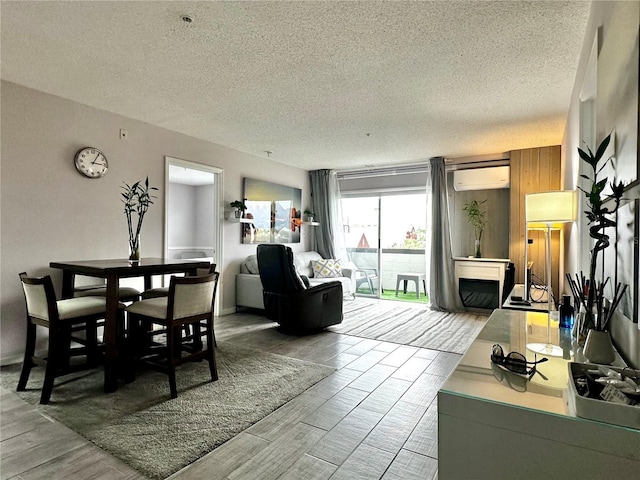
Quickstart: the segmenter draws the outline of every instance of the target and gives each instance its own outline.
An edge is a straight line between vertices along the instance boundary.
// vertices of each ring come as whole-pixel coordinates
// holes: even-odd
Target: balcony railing
[[[424,250],[410,249],[382,249],[381,258],[381,267],[378,267],[378,251],[374,248],[347,248],[350,258],[358,268],[374,268],[378,270],[378,274],[382,282],[382,289],[395,291],[397,275],[399,273],[426,273],[426,262]]]

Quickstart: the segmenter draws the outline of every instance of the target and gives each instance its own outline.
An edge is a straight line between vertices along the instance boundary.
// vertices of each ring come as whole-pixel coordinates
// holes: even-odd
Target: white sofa
[[[262,284],[259,275],[257,259],[256,255],[250,255],[240,266],[240,273],[236,275],[236,307],[246,307],[260,309],[264,309]],[[356,290],[355,277],[355,267],[350,263],[342,267],[342,277],[322,278],[315,278],[313,274],[312,261],[323,260],[322,256],[318,253],[314,251],[309,251],[305,252],[294,252],[294,263],[299,274],[308,278],[310,286],[337,280],[343,284],[343,296],[353,296]]]

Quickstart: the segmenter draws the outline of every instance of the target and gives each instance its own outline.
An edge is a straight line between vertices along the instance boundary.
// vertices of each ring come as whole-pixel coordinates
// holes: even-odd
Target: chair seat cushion
[[[106,286],[100,286],[100,287],[85,289],[76,290],[74,293],[74,297],[87,297],[89,296],[106,297]],[[118,292],[118,298],[121,300],[132,299],[136,299],[141,295],[140,291],[134,288],[130,287],[119,287]]]
[[[85,316],[93,315],[103,313],[106,311],[106,299],[103,297],[78,297],[56,301],[60,320],[67,320]]]
[[[135,302],[126,309],[129,313],[161,319],[165,319],[167,315],[168,297],[157,297]]]
[[[169,288],[167,287],[157,287],[159,288],[155,288],[147,290],[142,293],[142,299],[144,300],[153,298],[164,297],[168,296],[169,292]]]

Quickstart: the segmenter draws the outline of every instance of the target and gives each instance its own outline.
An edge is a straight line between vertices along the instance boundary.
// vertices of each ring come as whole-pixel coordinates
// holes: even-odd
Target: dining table
[[[119,376],[127,378],[125,371],[126,366],[122,364],[124,354],[119,347],[118,330],[118,311],[119,307],[118,290],[120,278],[144,277],[144,290],[152,288],[152,277],[157,275],[186,274],[195,275],[199,268],[209,268],[211,262],[201,259],[190,259],[143,258],[136,262],[132,262],[127,259],[111,259],[49,262],[51,268],[61,269],[63,274],[62,285],[62,298],[72,298],[74,294],[74,285],[75,275],[80,275],[106,279],[106,310],[104,332],[105,355],[104,378],[104,391],[108,393],[117,390]]]

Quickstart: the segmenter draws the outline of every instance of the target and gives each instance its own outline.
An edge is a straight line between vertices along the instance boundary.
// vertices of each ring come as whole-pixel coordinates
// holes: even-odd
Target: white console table
[[[438,434],[439,480],[457,479],[559,479],[578,478],[588,480],[637,478],[640,471],[640,423],[637,430],[577,417],[567,401],[568,359],[553,357],[538,367],[548,380],[537,374],[528,382],[517,382],[518,377],[504,376],[503,370],[491,365],[490,354],[493,344],[499,343],[506,352],[517,351],[526,355],[528,360],[534,360],[534,355],[525,348],[529,342],[546,342],[547,314],[506,310],[495,310],[486,325],[438,393]],[[553,327],[552,339],[558,339],[557,322]]]

